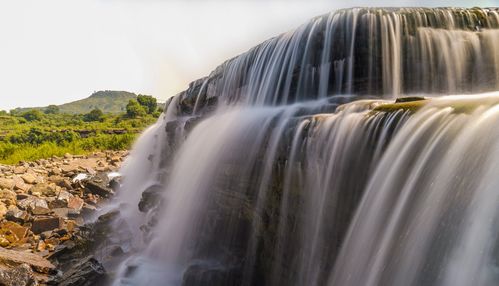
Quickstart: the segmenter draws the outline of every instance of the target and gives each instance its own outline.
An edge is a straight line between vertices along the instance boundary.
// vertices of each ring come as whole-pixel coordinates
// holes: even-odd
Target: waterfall
[[[499,77],[499,9],[419,8],[382,9],[372,8],[355,8],[337,11],[316,18],[295,30],[271,39],[217,67],[210,75],[191,84],[188,89],[171,99],[162,118],[141,136],[124,167],[124,182],[119,194],[106,209],[120,209],[120,228],[124,221],[135,236],[126,248],[127,255],[117,272],[113,285],[489,285],[499,283],[499,269],[497,249],[497,178],[499,155]]]

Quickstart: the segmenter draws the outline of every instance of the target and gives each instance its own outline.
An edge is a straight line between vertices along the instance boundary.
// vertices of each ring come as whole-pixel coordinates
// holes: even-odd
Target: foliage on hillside
[[[28,161],[50,157],[55,155],[60,156],[66,153],[79,154],[84,154],[98,150],[119,150],[128,149],[141,131],[148,126],[155,122],[159,113],[155,111],[154,115],[144,114],[140,117],[130,118],[124,113],[120,114],[104,114],[97,108],[88,113],[79,115],[55,112],[43,113],[37,110],[13,115],[5,114],[0,114],[0,163],[13,164],[22,161]]]
[[[46,107],[34,108],[17,108],[11,112],[16,114],[23,113],[29,110],[36,109],[51,114],[58,113],[81,114],[87,113],[97,108],[103,112],[117,114],[125,112],[126,106],[131,99],[137,99],[138,94],[124,91],[113,91],[108,90],[104,91],[98,91],[93,93],[90,97],[80,100],[56,106],[57,105],[50,105]]]

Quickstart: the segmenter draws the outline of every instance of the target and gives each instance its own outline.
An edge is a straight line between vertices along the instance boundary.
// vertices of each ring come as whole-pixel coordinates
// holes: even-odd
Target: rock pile
[[[127,155],[127,151],[105,151],[86,156],[74,156],[67,154],[63,157],[57,157],[29,162],[23,162],[15,166],[0,165],[0,285],[35,285],[47,283],[50,274],[55,274],[57,267],[50,262],[51,256],[67,244],[72,245],[78,236],[87,219],[91,217],[100,202],[114,193],[112,185],[120,185],[114,182],[120,178],[108,175],[119,169],[122,161]],[[20,277],[13,280],[9,277]]]

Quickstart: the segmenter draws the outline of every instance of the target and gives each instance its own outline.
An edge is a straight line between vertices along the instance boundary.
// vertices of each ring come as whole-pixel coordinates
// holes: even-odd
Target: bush
[[[60,111],[58,106],[54,105],[49,105],[44,111],[45,114],[58,114]]]
[[[102,122],[104,119],[104,115],[102,111],[100,109],[96,108],[91,111],[83,116],[83,121],[88,122]]]
[[[31,110],[26,112],[25,112],[20,116],[22,117],[26,120],[30,122],[35,121],[39,121],[43,119],[43,113],[38,110]]]
[[[146,112],[143,106],[139,104],[137,100],[131,99],[127,105],[126,108],[126,113],[127,117],[132,118],[143,116],[147,113]]]
[[[144,107],[145,111],[149,114],[153,114],[156,111],[157,107],[157,99],[151,96],[145,95],[138,95],[137,97],[137,101],[140,105]]]

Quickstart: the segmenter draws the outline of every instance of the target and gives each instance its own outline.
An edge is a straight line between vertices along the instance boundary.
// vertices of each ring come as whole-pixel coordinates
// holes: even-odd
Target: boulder
[[[26,264],[32,267],[33,270],[40,273],[48,273],[56,269],[55,268],[54,265],[46,259],[38,255],[31,253],[11,250],[0,248],[0,261],[6,264],[11,265],[17,265]]]
[[[0,178],[0,189],[6,189],[10,190],[14,188],[15,184],[14,180],[12,179],[4,178]]]
[[[144,192],[143,190],[141,199],[138,205],[139,210],[142,212],[147,212],[151,209],[157,206],[161,203],[162,199],[162,198],[161,194],[164,188],[163,186],[157,184],[149,186]]]
[[[0,190],[0,201],[7,205],[16,205],[17,201],[17,195],[15,192],[8,190]]]
[[[4,270],[0,270],[0,285],[9,286],[35,286],[39,284],[31,268],[28,264],[24,263],[16,267],[9,269]]]
[[[46,231],[61,228],[63,222],[61,218],[57,217],[48,217],[44,218],[37,218],[33,220],[32,224],[31,229],[35,234],[39,234]]]
[[[33,195],[54,196],[56,195],[56,191],[54,186],[49,184],[44,183],[40,183],[33,186],[29,189],[29,193]]]
[[[26,184],[30,184],[31,185],[36,183],[37,181],[37,177],[32,174],[28,173],[24,174],[21,177]]]
[[[101,182],[91,180],[85,182],[85,189],[91,193],[94,194],[98,195],[105,198],[110,197],[113,193],[112,189],[108,188],[106,185]]]
[[[4,203],[0,202],[0,218],[5,216],[8,211],[8,209],[6,205]]]
[[[30,218],[29,214],[25,211],[21,210],[15,206],[9,206],[9,207],[5,215],[5,219],[9,221],[17,222],[18,223],[22,223],[27,222]]]
[[[86,286],[101,285],[105,285],[108,277],[104,268],[102,264],[97,260],[93,257],[87,257],[72,267],[68,270],[59,278],[57,282],[59,286]]]
[[[16,223],[11,221],[3,222],[0,226],[0,233],[12,243],[18,242],[19,241],[27,237],[28,235],[29,229]]]
[[[68,208],[73,209],[79,212],[82,208],[85,202],[81,198],[74,196],[70,198],[69,197],[68,204]]]
[[[24,210],[33,209],[36,207],[48,208],[48,205],[46,201],[40,198],[33,196],[28,196],[28,197],[19,201],[18,200],[17,206]]]
[[[24,166],[16,166],[14,169],[14,174],[24,174],[27,170],[28,169]]]

